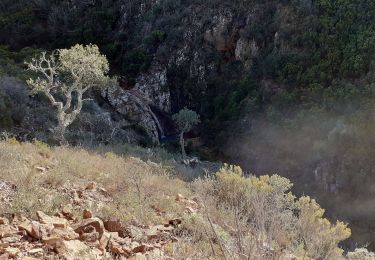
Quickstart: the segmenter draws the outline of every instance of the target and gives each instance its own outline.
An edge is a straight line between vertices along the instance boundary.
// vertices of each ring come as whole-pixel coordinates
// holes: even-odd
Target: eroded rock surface
[[[175,241],[173,234],[175,227],[170,224],[152,226],[148,227],[128,226],[124,226],[117,220],[111,219],[105,220],[95,217],[83,219],[80,221],[74,221],[54,216],[50,216],[38,210],[37,214],[39,221],[35,221],[24,217],[16,217],[12,220],[5,218],[1,218],[0,227],[0,259],[39,259],[48,257],[71,260],[81,259],[85,260],[96,259],[113,259],[116,255],[117,259],[127,258],[138,259],[166,259],[162,250],[163,245]],[[60,211],[58,215],[62,214]]]

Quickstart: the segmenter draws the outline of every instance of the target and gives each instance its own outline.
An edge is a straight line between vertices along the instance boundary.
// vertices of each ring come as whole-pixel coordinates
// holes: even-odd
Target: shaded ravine
[[[130,89],[129,92],[133,98],[136,103],[141,107],[143,111],[150,114],[157,128],[159,136],[159,141],[162,137],[163,139],[165,136],[164,130],[158,118],[155,114],[151,108],[153,102],[142,94],[140,91],[134,89]]]

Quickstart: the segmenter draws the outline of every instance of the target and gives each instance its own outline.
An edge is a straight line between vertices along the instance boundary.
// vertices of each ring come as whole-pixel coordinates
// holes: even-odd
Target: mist
[[[266,174],[277,174],[290,178],[294,184],[293,192],[298,195],[308,195],[315,198],[327,210],[325,214],[333,219],[341,219],[349,223],[353,234],[345,246],[350,247],[368,245],[371,249],[375,248],[375,226],[374,222],[375,216],[375,114],[373,109],[363,108],[344,113],[312,112],[297,111],[291,116],[277,118],[273,120],[259,118],[245,119],[236,127],[239,131],[232,131],[238,134],[232,136],[225,145],[225,154],[233,164],[241,165],[249,174],[261,175]]]

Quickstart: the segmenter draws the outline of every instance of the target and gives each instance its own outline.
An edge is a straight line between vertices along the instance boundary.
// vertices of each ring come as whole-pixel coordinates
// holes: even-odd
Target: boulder
[[[68,228],[54,228],[51,232],[51,236],[54,236],[62,238],[64,240],[75,240],[79,238],[79,234],[78,234],[70,227],[66,227]]]
[[[123,230],[123,228],[121,224],[119,219],[115,218],[112,218],[104,221],[104,226],[107,231],[112,232],[119,232]]]
[[[75,260],[79,259],[82,260],[86,260],[97,259],[97,258],[93,251],[86,245],[82,242],[78,240],[72,240],[68,241],[64,241],[55,248],[56,252],[59,254],[60,258],[63,258],[67,260]]]
[[[62,206],[60,212],[62,216],[63,217],[67,219],[68,220],[75,220],[74,216],[72,212],[73,206],[71,204],[67,204],[67,205]]]
[[[130,255],[129,252],[125,251],[122,246],[123,245],[121,245],[115,241],[111,240],[110,239],[108,246],[109,250],[112,254],[125,255],[123,254],[128,255]]]
[[[80,222],[76,224],[72,225],[74,231],[80,235],[81,238],[83,235],[84,234],[96,232],[98,233],[98,239],[100,239],[104,231],[104,225],[102,221],[98,218],[87,218],[89,219],[84,219]]]
[[[99,241],[99,246],[100,250],[105,251],[111,238],[111,234],[108,232],[104,232],[102,236]]]
[[[27,235],[35,239],[39,239],[44,235],[46,235],[52,228],[53,230],[53,225],[41,224],[35,221],[32,221],[26,220],[24,221],[18,225],[19,230],[23,230],[26,231]]]
[[[148,247],[144,244],[140,244],[137,242],[132,242],[130,246],[133,253],[142,253],[146,252],[146,251]]]
[[[93,216],[92,212],[88,209],[84,209],[83,214],[83,218],[86,219],[92,218]]]
[[[62,245],[60,244],[62,244],[64,240],[61,238],[57,236],[50,236],[48,237],[44,237],[42,240],[44,244],[53,249],[54,249],[58,247]]]
[[[47,215],[44,213],[40,211],[37,211],[37,215],[39,220],[42,224],[51,224],[55,227],[59,227],[64,228],[67,226],[67,220],[59,217],[53,216],[52,217]]]
[[[16,235],[20,233],[18,229],[13,226],[9,225],[1,225],[0,228],[0,238],[3,238],[12,236]]]

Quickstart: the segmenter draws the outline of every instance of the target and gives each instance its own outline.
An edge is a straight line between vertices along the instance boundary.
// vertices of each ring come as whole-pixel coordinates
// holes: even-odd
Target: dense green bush
[[[13,126],[12,113],[11,101],[8,96],[0,92],[0,129],[8,129],[8,130]]]
[[[5,77],[0,79],[0,113],[1,117],[0,122],[0,128],[9,130],[12,127],[16,125],[20,125],[26,113],[27,107],[27,96],[26,87],[22,83],[15,79]]]
[[[129,85],[134,85],[139,74],[147,71],[154,59],[167,68],[168,86],[171,90],[173,113],[186,106],[200,112],[202,119],[203,134],[214,143],[218,141],[215,136],[225,136],[225,126],[230,125],[247,113],[271,115],[270,120],[302,108],[306,110],[318,107],[329,111],[344,112],[360,107],[366,102],[362,100],[367,91],[363,86],[374,80],[375,25],[369,23],[375,10],[374,1],[336,0],[298,1],[294,0],[276,1],[181,1],[162,0],[154,4],[144,0],[126,1],[112,0],[88,2],[84,1],[16,1],[4,0],[0,4],[0,75],[12,75],[22,77],[20,62],[25,58],[33,55],[35,47],[49,49],[64,48],[77,43],[96,43],[111,61],[112,69],[126,78]],[[223,36],[246,39],[255,43],[260,49],[247,60],[236,60],[232,49],[221,52],[204,41],[205,32],[213,26],[213,17],[229,13],[232,19]],[[185,60],[177,65],[171,58],[176,51],[186,48]],[[204,69],[203,78],[192,70],[199,67]]]

